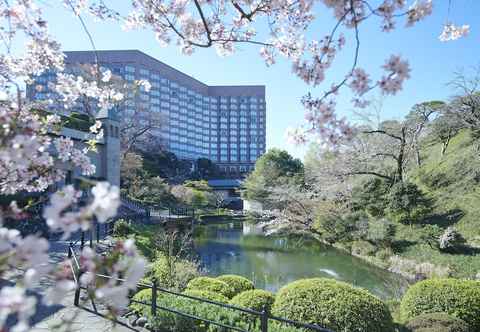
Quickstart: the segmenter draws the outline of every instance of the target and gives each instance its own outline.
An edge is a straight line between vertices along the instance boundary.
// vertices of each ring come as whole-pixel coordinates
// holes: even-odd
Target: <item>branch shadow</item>
[[[435,214],[428,217],[424,219],[425,224],[437,225],[442,228],[446,228],[455,224],[466,214],[460,209],[453,209],[441,214]]]

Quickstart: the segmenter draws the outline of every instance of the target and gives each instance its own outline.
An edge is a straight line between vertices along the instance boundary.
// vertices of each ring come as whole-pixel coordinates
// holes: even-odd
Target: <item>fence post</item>
[[[75,306],[79,306],[80,294],[81,289],[80,278],[82,274],[81,269],[79,269],[79,270],[76,277],[77,279],[77,283],[74,298],[74,304]]]
[[[155,278],[153,278],[152,286],[151,307],[151,313],[155,318],[157,311],[157,279]]]
[[[80,248],[82,252],[85,244],[85,233],[83,230],[81,233],[81,243]]]
[[[261,318],[260,325],[261,332],[268,332],[268,314],[266,310],[265,305],[262,310],[260,320]]]
[[[96,238],[97,244],[99,243],[100,239],[100,225],[97,221],[96,224]]]
[[[93,248],[93,229],[90,229],[90,233],[89,231],[90,235],[89,240],[89,244],[90,248]]]
[[[68,251],[68,258],[70,259],[72,256],[72,244],[73,246],[72,242],[69,242]]]

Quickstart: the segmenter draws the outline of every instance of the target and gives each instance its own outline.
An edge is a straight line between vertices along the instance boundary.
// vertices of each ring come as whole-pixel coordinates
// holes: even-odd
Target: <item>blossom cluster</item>
[[[88,247],[84,248],[80,257],[80,266],[84,272],[80,278],[80,284],[88,289],[92,298],[102,300],[108,307],[114,313],[119,309],[125,308],[128,304],[128,294],[130,290],[135,290],[138,282],[144,273],[146,265],[145,259],[140,256],[136,248],[133,240],[129,239],[124,241],[119,241],[108,255],[100,256],[96,255],[92,249]]]
[[[440,41],[444,41],[442,42],[456,40],[467,35],[469,35],[468,34],[470,30],[470,26],[468,25],[457,26],[451,23],[449,23],[445,25],[443,30],[439,37]]]

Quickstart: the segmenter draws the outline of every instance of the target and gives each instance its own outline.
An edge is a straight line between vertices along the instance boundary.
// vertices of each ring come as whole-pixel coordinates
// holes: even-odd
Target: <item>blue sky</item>
[[[399,54],[409,59],[412,70],[412,77],[405,85],[403,90],[395,96],[389,97],[383,102],[383,118],[398,118],[406,114],[413,104],[427,100],[446,99],[453,93],[446,83],[452,79],[453,72],[462,68],[467,69],[480,64],[480,4],[479,0],[454,0],[448,17],[448,0],[434,0],[434,14],[412,28],[403,28],[403,22],[399,22],[397,30],[388,34],[380,32],[378,20],[374,19],[361,26],[360,34],[361,44],[359,64],[378,78],[381,73],[379,67],[390,54]],[[161,48],[150,31],[123,32],[118,25],[99,23],[86,19],[90,31],[98,49],[138,49],[208,84],[214,85],[241,84],[265,84],[267,94],[267,148],[277,147],[286,149],[295,156],[300,157],[304,156],[305,148],[288,145],[285,139],[286,127],[299,125],[303,118],[303,110],[299,99],[308,91],[319,94],[329,86],[333,80],[342,78],[351,65],[353,54],[349,44],[328,73],[327,79],[323,85],[312,89],[292,74],[290,64],[281,59],[273,66],[267,68],[258,54],[258,48],[254,46],[242,46],[235,55],[225,58],[218,57],[213,49],[198,50],[191,56],[183,56],[175,45],[165,48]],[[53,5],[46,12],[50,27],[56,37],[62,44],[64,50],[78,50],[91,49],[87,36],[83,31],[78,20],[65,10]],[[442,43],[438,39],[443,24],[448,19],[457,24],[470,24],[471,32],[468,37],[454,42]],[[324,12],[318,15],[318,20],[306,34],[319,39],[328,33],[332,27],[331,13],[323,8],[319,7]],[[338,102],[338,110],[342,115],[352,118],[350,102],[351,94],[340,94]]]

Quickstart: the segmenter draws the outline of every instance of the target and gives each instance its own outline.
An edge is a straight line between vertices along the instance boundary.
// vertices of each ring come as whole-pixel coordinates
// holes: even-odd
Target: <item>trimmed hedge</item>
[[[218,277],[215,279],[223,281],[232,287],[234,291],[233,296],[234,296],[241,293],[245,291],[252,290],[254,289],[254,285],[253,282],[246,278],[238,275],[222,275]]]
[[[256,290],[248,290],[241,293],[237,295],[230,300],[230,304],[242,307],[261,312],[265,309],[269,313],[273,304],[275,300],[275,296],[273,293],[263,290],[258,289]]]
[[[150,304],[152,299],[151,294],[152,296],[152,290],[150,289],[143,289],[136,293],[132,298],[133,300],[145,302],[149,304]],[[143,314],[150,311],[150,306],[148,305],[143,305],[138,303],[134,303],[132,302],[129,306],[129,308],[138,314],[142,315]],[[157,293],[157,297],[160,296],[160,293]]]
[[[307,323],[323,326],[334,331],[351,332],[389,332],[394,330],[391,315],[386,304],[365,290],[353,287],[348,284],[325,278],[315,278],[298,280],[281,288],[277,295],[272,308],[272,314],[276,316]]]
[[[221,294],[205,290],[192,289],[188,290],[187,288],[187,290],[183,292],[183,294],[200,298],[223,303],[228,303],[229,299],[223,295]]]
[[[225,282],[214,278],[208,277],[198,277],[189,281],[186,288],[188,291],[193,289],[198,290],[204,290],[220,294],[228,298],[232,298],[234,294],[234,289],[229,285]]]
[[[424,314],[416,317],[409,321],[406,325],[407,328],[413,332],[469,332],[470,330],[468,324],[464,321],[458,318],[449,315],[444,313],[433,313],[429,314]]]
[[[409,288],[402,300],[400,310],[403,319],[408,320],[422,314],[431,313],[442,312],[461,319],[465,321],[473,331],[480,331],[480,281],[449,279],[431,279],[419,282]]]

